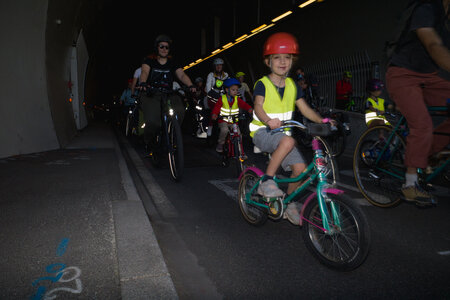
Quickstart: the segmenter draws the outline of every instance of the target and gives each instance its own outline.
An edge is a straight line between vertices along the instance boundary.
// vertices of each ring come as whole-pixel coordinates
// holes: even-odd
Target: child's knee
[[[292,137],[288,136],[286,136],[282,138],[280,142],[280,147],[283,147],[285,149],[289,150],[289,151],[293,149],[295,145],[295,141]]]
[[[306,164],[304,163],[298,163],[291,166],[292,174],[295,177],[301,174],[306,168]]]

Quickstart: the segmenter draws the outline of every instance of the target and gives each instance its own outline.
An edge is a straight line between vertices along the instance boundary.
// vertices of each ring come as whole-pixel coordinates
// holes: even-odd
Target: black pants
[[[161,101],[167,96],[161,93],[154,93],[154,94],[142,96],[141,105],[143,111],[145,123],[144,138],[145,143],[151,143],[156,140],[156,136],[159,132],[161,128]],[[172,108],[176,113],[178,117],[179,122],[180,126],[184,118],[185,111],[185,107],[181,98],[181,97],[176,94],[170,94],[166,97],[170,100]]]

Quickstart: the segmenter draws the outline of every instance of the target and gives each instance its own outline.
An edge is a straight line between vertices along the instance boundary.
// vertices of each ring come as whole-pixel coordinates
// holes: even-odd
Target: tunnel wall
[[[20,0],[22,1],[0,1],[0,28],[2,45],[0,49],[0,80],[2,88],[0,94],[0,157],[6,157],[18,154],[37,152],[58,148],[59,144],[52,119],[52,115],[48,100],[47,84],[45,60],[46,55],[45,34],[48,1]]]

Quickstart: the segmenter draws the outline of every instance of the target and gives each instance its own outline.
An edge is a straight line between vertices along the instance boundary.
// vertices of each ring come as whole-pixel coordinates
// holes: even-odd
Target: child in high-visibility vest
[[[304,116],[314,122],[319,123],[326,121],[307,104],[303,91],[288,75],[294,60],[299,53],[299,48],[296,38],[290,34],[281,32],[271,35],[266,41],[263,49],[264,63],[270,68],[271,73],[256,82],[254,90],[254,107],[253,120],[250,125],[251,135],[254,145],[262,151],[272,154],[265,174],[258,188],[257,192],[267,198],[281,197],[284,193],[279,188],[273,178],[280,166],[287,170],[292,170],[291,178],[299,176],[306,169],[306,161],[296,146],[296,142],[288,131],[273,133],[269,131],[278,128],[282,125],[282,121],[291,120],[296,106]],[[291,202],[288,206],[284,215],[292,224],[299,225],[300,217],[296,202]],[[289,183],[287,194],[293,193],[300,183]]]
[[[219,115],[225,118],[218,121],[218,124],[220,131],[216,148],[216,151],[220,153],[223,152],[223,146],[225,142],[229,129],[230,124],[227,122],[226,118],[232,118],[233,123],[239,115],[239,109],[247,110],[251,114],[253,111],[252,107],[241,99],[238,95],[239,89],[241,85],[240,81],[234,78],[229,78],[224,81],[224,85],[226,93],[219,98],[212,111],[211,119],[216,120]],[[245,157],[242,145],[241,144],[243,156]],[[239,135],[240,133],[239,129],[238,127]]]
[[[369,94],[369,96],[366,102],[366,106],[365,119],[366,123],[369,128],[380,125],[391,125],[387,120],[385,116],[385,100],[379,97],[384,89],[384,84],[381,80],[377,79],[370,79],[367,83],[366,88]],[[393,106],[389,103],[388,107],[390,110]]]

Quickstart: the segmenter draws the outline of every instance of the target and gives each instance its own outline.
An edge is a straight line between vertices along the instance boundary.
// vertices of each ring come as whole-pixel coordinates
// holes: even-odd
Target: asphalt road
[[[181,182],[174,182],[170,177],[168,167],[155,168],[144,155],[141,145],[130,144],[121,137],[122,147],[127,150],[129,163],[139,160],[140,167],[134,167],[134,178],[144,202],[168,267],[178,293],[181,299],[201,298],[250,299],[331,298],[335,299],[426,298],[450,299],[450,208],[449,187],[441,189],[438,206],[430,209],[419,209],[413,205],[402,204],[394,208],[384,209],[372,206],[366,202],[356,188],[351,169],[351,159],[346,156],[339,158],[340,178],[339,186],[360,205],[368,218],[372,240],[371,249],[367,260],[356,270],[349,272],[334,271],[323,266],[310,254],[303,243],[301,230],[287,221],[269,221],[262,227],[254,227],[245,222],[240,212],[236,197],[238,183],[234,169],[220,167],[220,159],[212,147],[207,147],[205,141],[185,135],[185,165],[184,176]],[[248,152],[250,159],[264,165],[264,158]]]

